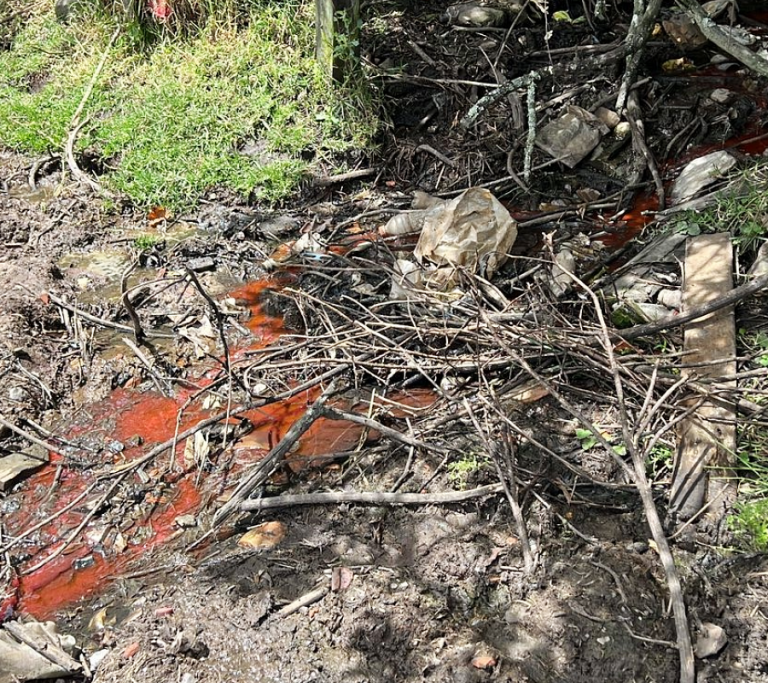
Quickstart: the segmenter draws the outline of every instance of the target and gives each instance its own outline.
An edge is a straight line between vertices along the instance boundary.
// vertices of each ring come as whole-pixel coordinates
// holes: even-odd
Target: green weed
[[[673,230],[691,236],[695,236],[703,233],[730,232],[740,253],[752,252],[768,234],[768,195],[765,191],[766,181],[768,177],[768,165],[763,159],[746,169],[726,189],[714,205],[700,212],[692,211],[683,212],[675,218],[671,225]]]
[[[475,476],[485,467],[489,464],[487,458],[480,456],[476,453],[470,452],[458,460],[452,462],[447,465],[448,475],[449,481],[455,486],[460,489],[465,489],[469,483],[470,479]]]
[[[136,237],[133,244],[135,248],[141,251],[146,251],[151,249],[163,239],[155,235],[144,234]]]
[[[768,551],[768,499],[763,499],[740,503],[736,505],[734,514],[729,517],[729,524],[735,535],[739,544],[750,551],[763,552]]]
[[[577,428],[575,432],[581,448],[585,451],[590,450],[598,444],[598,439],[591,430],[583,428]],[[614,452],[618,455],[623,457],[627,452],[626,445],[621,443],[611,445]],[[608,433],[595,427],[609,443],[612,441],[612,436]]]
[[[660,479],[671,472],[673,468],[674,453],[672,447],[661,443],[657,443],[648,454],[646,458],[646,470],[648,478],[652,481]]]

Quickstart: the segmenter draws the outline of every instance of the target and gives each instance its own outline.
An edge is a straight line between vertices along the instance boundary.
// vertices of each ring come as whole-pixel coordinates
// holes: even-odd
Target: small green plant
[[[460,489],[466,488],[469,482],[470,478],[480,472],[488,463],[486,458],[478,456],[478,453],[470,452],[458,460],[452,462],[447,465],[448,475],[449,481],[455,486]]]
[[[580,443],[582,450],[587,451],[591,449],[599,443],[597,438],[591,430],[583,428],[577,428],[575,434]],[[621,443],[611,445],[614,452],[618,455],[624,457],[627,452],[626,445]],[[607,432],[595,427],[609,443],[613,440],[612,436]]]
[[[737,504],[733,515],[729,516],[729,524],[735,535],[738,543],[746,549],[758,552],[768,552],[768,499],[763,498],[758,500],[750,501]]]
[[[649,479],[656,480],[660,478],[673,469],[673,451],[672,447],[658,442],[651,450],[646,459],[646,469]]]
[[[141,251],[146,251],[150,250],[161,241],[161,238],[155,235],[143,234],[136,237],[133,243],[135,248]]]

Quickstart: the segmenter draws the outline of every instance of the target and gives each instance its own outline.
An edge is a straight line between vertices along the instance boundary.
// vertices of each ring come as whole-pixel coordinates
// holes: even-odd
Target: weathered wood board
[[[672,482],[671,509],[681,519],[689,519],[698,513],[708,501],[712,512],[727,502],[729,485],[724,476],[724,469],[733,463],[736,440],[736,412],[732,402],[711,396],[703,401],[680,426],[677,458]],[[736,371],[734,307],[728,307],[686,325],[684,330],[685,374],[701,382],[716,381],[721,384],[736,384],[734,379],[722,381],[724,377],[734,377]],[[697,236],[688,240],[684,267],[683,312],[723,297],[733,286],[733,251],[729,233]],[[699,398],[691,398],[689,405],[695,405]]]

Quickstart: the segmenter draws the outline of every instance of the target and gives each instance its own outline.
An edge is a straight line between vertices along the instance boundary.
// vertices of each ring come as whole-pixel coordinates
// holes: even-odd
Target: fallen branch
[[[647,40],[650,36],[661,6],[661,0],[650,0],[648,6],[645,6],[644,0],[634,0],[634,8],[631,23],[624,42],[627,50],[625,72],[618,92],[616,109],[620,112],[624,110],[630,90],[634,82]]]
[[[552,67],[548,67],[539,71],[533,71],[527,74],[506,82],[478,100],[460,122],[461,127],[466,130],[472,127],[480,116],[491,106],[499,100],[515,90],[524,86],[528,86],[532,81],[540,79],[544,75],[552,73]]]
[[[229,500],[215,513],[212,525],[213,529],[219,526],[232,514],[241,509],[242,505],[252,493],[268,479],[281,463],[284,457],[299,439],[321,415],[326,401],[337,392],[337,382],[334,380],[308,409],[291,427],[280,441],[251,471],[246,473],[243,479],[232,494]]]
[[[701,33],[709,40],[722,50],[741,62],[750,69],[761,76],[768,77],[768,60],[735,40],[718,26],[716,22],[706,14],[695,0],[677,0],[678,4],[686,10],[694,20]]]
[[[432,493],[352,492],[347,491],[289,495],[285,495],[244,501],[239,509],[245,512],[256,512],[269,509],[310,505],[337,505],[346,503],[368,505],[419,505],[455,503],[500,493],[504,490],[502,483],[498,483],[468,490]]]
[[[624,443],[631,458],[632,466],[631,478],[640,495],[647,522],[665,573],[676,630],[677,642],[679,651],[680,683],[695,683],[696,676],[694,655],[682,586],[672,553],[654,501],[652,490],[646,474],[646,452],[638,444],[639,436],[631,427],[624,397],[624,389],[620,371],[614,351],[610,333],[605,321],[597,295],[577,277],[565,269],[561,269],[591,298],[600,324],[602,344],[607,355],[611,373],[613,377],[619,411]],[[613,447],[593,424],[580,418],[584,427],[589,429],[594,437],[611,453],[615,455]],[[648,391],[648,399],[653,389],[652,384]],[[621,460],[626,469],[630,468]]]
[[[750,282],[733,289],[728,294],[713,301],[684,313],[668,317],[656,322],[639,325],[622,330],[616,330],[611,333],[611,338],[615,340],[619,338],[629,341],[654,334],[669,329],[681,326],[689,322],[703,317],[709,314],[736,303],[768,287],[768,273],[756,278]]]
[[[88,122],[87,118],[81,122],[80,117],[97,81],[100,74],[104,67],[112,47],[122,29],[118,26],[113,33],[96,68],[93,73],[70,122],[70,127],[65,144],[65,156],[67,160],[67,164],[75,179],[88,185],[96,192],[102,191],[101,186],[80,169],[74,157],[74,143],[81,129]]]

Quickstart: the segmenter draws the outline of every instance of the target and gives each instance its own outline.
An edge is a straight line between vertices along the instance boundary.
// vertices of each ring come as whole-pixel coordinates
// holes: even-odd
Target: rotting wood
[[[697,514],[707,500],[721,499],[719,506],[727,505],[734,495],[727,489],[733,486],[722,477],[724,468],[732,464],[736,441],[735,406],[732,399],[721,397],[707,397],[695,412],[681,425],[679,450],[673,477],[670,502],[672,510],[684,521]],[[736,354],[734,312],[733,307],[729,306],[686,325],[684,332],[684,346],[686,353],[686,375],[699,379],[715,380],[736,374]],[[696,308],[724,297],[732,288],[733,251],[729,234],[704,235],[689,239],[687,245],[683,294],[683,309]],[[735,380],[719,381],[720,386],[735,387]],[[719,470],[720,478],[711,468]]]

